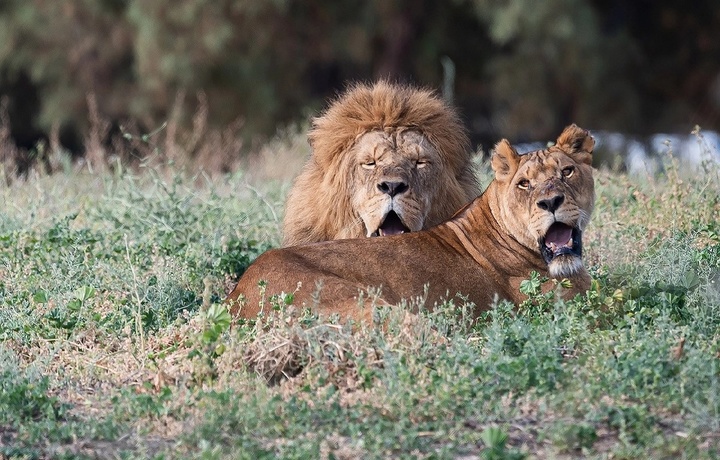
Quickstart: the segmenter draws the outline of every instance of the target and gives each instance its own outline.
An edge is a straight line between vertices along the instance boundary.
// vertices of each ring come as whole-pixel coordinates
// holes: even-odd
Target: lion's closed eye
[[[288,246],[333,239],[366,237],[377,233],[382,225],[384,235],[401,228],[394,220],[398,218],[404,230],[415,231],[435,225],[450,217],[454,211],[477,196],[479,189],[474,173],[469,141],[457,111],[430,90],[380,81],[374,84],[356,84],[332,103],[322,115],[314,119],[312,128],[308,134],[313,153],[289,193],[285,208],[283,245]],[[441,187],[445,190],[440,195],[435,191]],[[357,216],[363,216],[362,223],[356,221]]]

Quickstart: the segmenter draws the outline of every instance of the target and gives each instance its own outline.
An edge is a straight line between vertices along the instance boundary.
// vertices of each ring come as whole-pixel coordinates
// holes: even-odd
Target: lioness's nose
[[[547,211],[553,213],[560,207],[564,200],[564,195],[560,194],[553,197],[540,200],[536,203],[539,208]]]
[[[405,192],[408,188],[407,184],[403,182],[395,182],[385,181],[378,184],[378,189],[384,193],[389,195],[393,197],[398,194]]]

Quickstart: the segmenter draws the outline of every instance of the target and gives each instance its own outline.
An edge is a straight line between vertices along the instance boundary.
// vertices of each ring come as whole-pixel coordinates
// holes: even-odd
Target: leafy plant
[[[65,308],[56,307],[49,311],[45,316],[49,323],[56,328],[64,330],[69,336],[77,327],[82,327],[84,323],[89,315],[85,308],[87,301],[95,296],[95,289],[88,286],[82,286],[72,293],[73,298],[66,304]],[[48,301],[47,294],[43,291],[37,291],[33,297],[34,301],[38,303],[45,303]]]
[[[571,285],[567,278],[558,282],[545,277],[541,277],[538,272],[532,271],[529,278],[520,282],[520,292],[529,297],[519,305],[519,310],[531,316],[540,315],[550,310],[557,296],[556,291],[557,287],[569,288]],[[542,287],[548,283],[554,283],[553,288],[544,293]]]
[[[500,427],[487,427],[480,436],[486,447],[482,452],[482,458],[486,460],[521,460],[527,457],[526,455],[514,449],[508,449],[506,443],[507,445],[508,436]]]
[[[220,339],[221,334],[225,332],[229,329],[231,321],[230,315],[224,304],[213,304],[208,309],[205,315],[206,324],[202,336],[202,342],[208,346],[213,345]],[[222,348],[216,348],[212,352],[218,356],[222,354],[223,350]]]
[[[191,351],[188,358],[199,358],[201,363],[200,367],[196,369],[195,374],[196,380],[202,381],[208,378],[214,378],[217,373],[215,360],[224,353],[226,348],[224,343],[220,340],[222,336],[230,327],[231,321],[231,317],[224,304],[212,304],[203,315],[204,325],[203,330],[199,337],[199,346]]]
[[[593,424],[588,422],[583,422],[579,423],[560,423],[552,429],[551,437],[555,445],[565,451],[581,451],[591,449],[598,438],[597,430]]]
[[[68,410],[68,406],[62,403],[55,397],[48,394],[48,377],[42,377],[33,380],[24,374],[16,375],[15,371],[6,367],[0,371],[0,423],[11,426],[18,427],[28,421],[42,419],[53,421],[61,420]]]

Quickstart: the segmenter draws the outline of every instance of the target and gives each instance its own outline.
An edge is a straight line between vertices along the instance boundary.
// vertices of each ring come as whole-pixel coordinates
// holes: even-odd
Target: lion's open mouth
[[[379,227],[371,236],[386,236],[393,235],[410,232],[409,228],[405,226],[396,212],[391,210],[386,216],[384,220]]]
[[[556,257],[568,254],[580,257],[582,252],[582,234],[580,230],[559,222],[555,222],[549,228],[544,237],[539,240],[540,250],[545,261],[549,264]]]

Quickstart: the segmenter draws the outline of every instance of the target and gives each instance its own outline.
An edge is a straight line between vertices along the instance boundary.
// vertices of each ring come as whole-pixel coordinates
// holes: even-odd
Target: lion
[[[571,287],[559,290],[565,298],[585,291],[590,287],[590,278],[582,262],[582,236],[594,208],[594,183],[591,163],[594,141],[588,131],[571,124],[562,132],[554,146],[520,155],[506,139],[498,143],[491,158],[494,178],[483,193],[447,221],[427,230],[374,239],[345,239],[271,250],[263,254],[250,266],[228,298],[231,314],[250,319],[270,305],[264,294],[294,293],[294,305],[309,308],[323,315],[335,314],[357,321],[372,320],[372,306],[391,306],[416,296],[425,296],[425,308],[432,309],[434,305],[459,295],[474,303],[476,317],[498,298],[518,304],[526,298],[519,290],[521,281],[529,278],[533,271],[555,280],[569,279]],[[262,279],[267,283],[262,293],[258,285]],[[553,284],[549,281],[543,288],[550,289]]]
[[[456,111],[431,91],[379,80],[375,85],[357,84],[345,92],[319,117],[315,119],[308,135],[313,152],[295,182],[287,198],[283,228],[283,247],[335,239],[383,236],[426,229],[447,219],[457,210],[477,196],[479,189],[472,167],[468,136]]]

